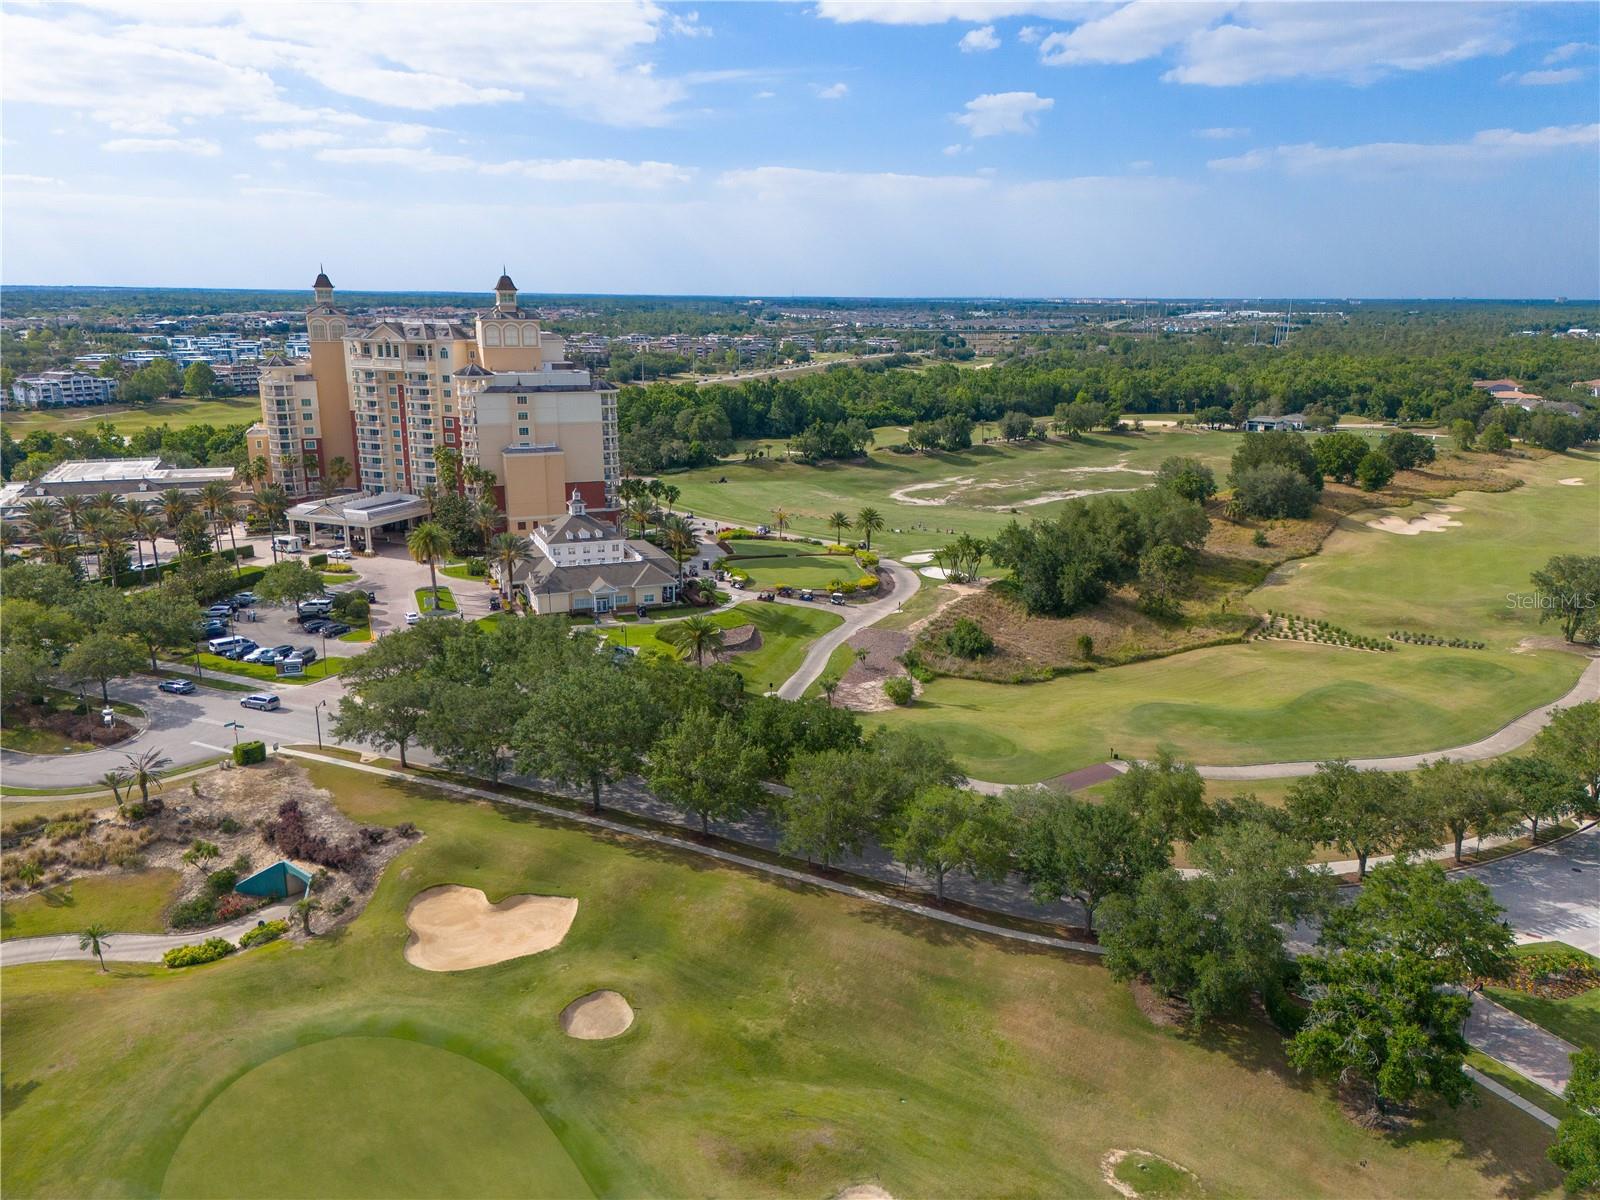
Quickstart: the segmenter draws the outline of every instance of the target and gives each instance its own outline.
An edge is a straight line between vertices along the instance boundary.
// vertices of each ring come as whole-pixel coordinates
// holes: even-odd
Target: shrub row
[[[1391,640],[1408,644],[1437,646],[1451,648],[1460,648],[1480,650],[1486,648],[1486,642],[1455,638],[1446,639],[1435,635],[1405,631],[1391,631],[1387,636]]]
[[[308,556],[306,562],[309,567],[316,568],[325,566],[329,562],[327,553],[322,552]]]
[[[236,951],[236,947],[224,938],[212,937],[199,944],[177,947],[166,952],[162,960],[167,968],[179,968],[213,962],[232,954]]]
[[[288,922],[284,918],[263,923],[243,934],[238,941],[239,948],[243,949],[255,945],[268,943],[285,935],[288,931]]]
[[[1395,648],[1384,640],[1366,637],[1321,620],[1269,609],[1268,619],[1262,636],[1290,640],[1297,640],[1340,647],[1383,652],[1391,651]]]

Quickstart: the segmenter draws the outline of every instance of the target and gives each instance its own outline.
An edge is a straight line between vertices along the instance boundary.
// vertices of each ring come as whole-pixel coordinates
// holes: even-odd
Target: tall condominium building
[[[438,319],[389,318],[356,328],[335,304],[331,281],[319,273],[307,317],[310,357],[296,360],[267,359],[260,368],[263,426],[251,434],[251,454],[265,452],[275,480],[297,495],[322,490],[329,481],[371,492],[418,493],[439,481],[437,453],[448,448],[496,477],[495,494],[513,530],[526,531],[564,512],[574,490],[592,510],[611,510],[620,471],[616,391],[565,360],[565,343],[518,305],[516,285],[503,273],[494,289],[495,304],[472,324]],[[328,478],[334,459],[344,459],[349,478]]]
[[[11,387],[11,407],[27,409],[105,404],[115,399],[118,389],[117,380],[66,370],[53,370],[34,375],[18,377]]]

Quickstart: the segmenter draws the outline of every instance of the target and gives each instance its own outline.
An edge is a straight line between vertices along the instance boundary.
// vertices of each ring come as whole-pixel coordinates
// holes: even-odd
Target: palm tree
[[[289,506],[289,496],[284,488],[275,484],[262,486],[253,497],[252,503],[256,510],[267,521],[269,541],[275,562],[279,559],[276,544],[272,537],[277,525],[283,518]]]
[[[121,769],[114,769],[104,773],[100,778],[100,782],[112,791],[116,804],[120,808],[123,802],[123,796],[121,790],[122,786],[130,782],[127,775]]]
[[[773,526],[778,532],[781,539],[790,525],[790,516],[782,507],[772,510]]]
[[[169,488],[158,495],[156,502],[156,506],[166,527],[175,533],[185,517],[191,513],[194,506],[190,496],[178,488]]]
[[[127,527],[129,533],[140,548],[142,557],[142,543],[148,539],[152,553],[152,563],[156,567],[159,578],[159,557],[156,539],[162,527],[160,520],[154,512],[142,507],[136,507],[128,514]],[[147,578],[146,570],[141,568],[141,580]]]
[[[665,547],[673,556],[677,565],[679,584],[682,579],[682,565],[684,557],[693,551],[698,542],[692,527],[685,518],[677,514],[669,514],[662,519],[660,523]]]
[[[220,547],[221,533],[220,515],[223,508],[231,503],[231,490],[228,484],[221,481],[212,481],[204,485],[198,494],[198,503],[212,528],[213,544]]]
[[[109,490],[104,490],[91,496],[88,502],[88,508],[119,515],[126,513],[128,505],[124,497]]]
[[[141,804],[148,804],[150,787],[153,783],[159,792],[162,786],[159,776],[160,771],[171,765],[171,760],[165,756],[156,748],[150,748],[136,755],[127,754],[128,766],[126,774],[127,782],[140,788]]]
[[[478,537],[481,544],[486,552],[505,515],[495,505],[492,498],[485,497],[479,499],[473,506],[469,514],[469,521]]]
[[[22,539],[22,531],[20,527],[10,522],[0,520],[0,552],[8,551]]]
[[[235,528],[240,520],[241,515],[239,507],[230,500],[218,510],[218,518],[228,533],[232,550],[236,576],[242,576],[242,567],[239,559]]]
[[[539,556],[532,542],[528,537],[508,531],[494,536],[489,547],[492,558],[499,568],[501,586],[514,612],[516,608],[518,593],[513,583],[514,572],[518,566],[535,562]]]
[[[677,486],[666,484],[661,487],[661,496],[667,511],[671,513],[675,504],[681,495],[681,491]]]
[[[110,931],[101,923],[92,923],[80,932],[79,950],[90,950],[98,961],[100,973],[107,973],[102,952],[109,944]]]
[[[48,529],[59,529],[61,525],[61,512],[53,501],[41,497],[27,502],[23,507],[25,521],[30,531],[36,538]]]
[[[76,542],[83,516],[89,507],[83,495],[74,494],[62,497],[59,503],[60,510],[69,530],[73,535]]]
[[[293,912],[300,918],[303,932],[307,937],[313,936],[310,922],[313,913],[320,910],[322,906],[317,900],[308,897],[293,905]]]
[[[27,859],[20,863],[16,871],[18,881],[26,888],[30,888],[39,882],[43,875],[43,871],[39,863],[31,859]]]
[[[97,553],[99,575],[110,586],[116,586],[117,565],[127,553],[126,528],[125,519],[111,510],[96,509],[84,517],[84,528]]]
[[[333,457],[327,465],[326,477],[332,483],[329,492],[339,490],[354,473],[354,468],[347,458],[341,455]]]
[[[865,548],[871,550],[871,534],[884,528],[884,519],[876,508],[866,507],[859,512],[856,518],[855,527],[861,530],[864,534]]]
[[[653,502],[647,494],[637,494],[624,501],[623,514],[626,519],[635,522],[638,534],[642,536],[656,514]]]
[[[705,616],[694,615],[672,625],[658,634],[658,638],[687,652],[692,652],[696,665],[703,666],[704,655],[709,649],[713,654],[723,646],[725,634],[724,629]]]
[[[840,681],[838,677],[830,675],[824,675],[819,681],[819,686],[825,696],[830,707],[833,703],[833,696],[839,685]]]
[[[62,528],[51,528],[43,530],[37,537],[41,551],[47,560],[56,565],[67,566],[76,555],[79,548],[75,535]]]
[[[851,527],[851,521],[848,515],[842,511],[834,511],[828,519],[828,524],[835,532],[835,542],[842,543],[844,531]]]
[[[430,518],[434,515],[437,503],[441,494],[440,490],[436,484],[426,484],[421,490],[420,495],[427,505]]]
[[[438,589],[436,571],[436,562],[451,551],[450,537],[443,527],[435,522],[429,521],[417,525],[407,536],[407,547],[414,560],[428,565],[430,572],[430,586],[432,594],[432,608],[438,609]]]

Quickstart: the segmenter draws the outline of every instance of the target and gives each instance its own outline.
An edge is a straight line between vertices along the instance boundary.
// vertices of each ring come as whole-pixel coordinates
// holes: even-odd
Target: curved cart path
[[[246,917],[225,925],[179,934],[160,934],[110,933],[102,942],[102,951],[106,961],[159,962],[167,950],[201,942],[213,937],[222,937],[233,942],[261,922],[290,917],[294,905],[285,903],[254,911]],[[80,960],[94,961],[92,951],[80,949],[78,933],[0,941],[0,967],[29,963]]]

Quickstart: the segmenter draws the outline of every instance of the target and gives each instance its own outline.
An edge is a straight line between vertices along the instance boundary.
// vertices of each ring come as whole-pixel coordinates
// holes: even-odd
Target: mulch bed
[[[53,732],[73,742],[87,742],[101,747],[119,743],[134,735],[138,731],[135,726],[118,715],[109,727],[104,724],[98,710],[91,705],[89,713],[80,714],[46,705],[21,705],[7,712],[7,723],[15,726]]]

